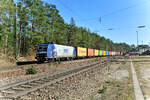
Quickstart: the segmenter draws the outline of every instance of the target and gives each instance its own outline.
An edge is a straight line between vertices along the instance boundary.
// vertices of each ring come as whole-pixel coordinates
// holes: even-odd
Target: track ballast
[[[98,68],[100,64],[104,66],[108,64],[109,60],[106,60],[102,61],[96,61],[92,63],[86,63],[80,66],[70,70],[61,72],[53,75],[42,76],[37,78],[27,80],[19,82],[20,83],[16,83],[10,84],[0,87],[0,94],[2,95],[1,99],[15,99],[19,97],[20,97],[29,93],[45,87],[46,86],[48,86],[56,83],[57,82],[73,77],[75,77],[77,75],[88,72],[90,70]]]

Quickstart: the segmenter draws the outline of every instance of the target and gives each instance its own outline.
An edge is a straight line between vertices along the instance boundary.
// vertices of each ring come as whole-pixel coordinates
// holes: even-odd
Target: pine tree
[[[75,40],[75,22],[73,18],[72,17],[70,23],[69,27],[69,31],[67,35],[68,45],[74,45],[75,43],[74,44]]]
[[[115,43],[111,40],[101,36],[96,33],[92,32],[88,29],[84,27],[80,27],[76,26],[75,21],[72,16],[70,23],[70,24],[65,23],[65,22],[61,15],[59,11],[54,4],[45,3],[41,0],[20,0],[16,3],[15,4],[13,0],[1,0],[0,3],[0,46],[0,52],[9,55],[13,55],[13,51],[16,58],[19,53],[19,56],[24,56],[33,52],[35,52],[36,49],[39,43],[49,43],[51,42],[64,45],[77,46],[96,49],[104,50],[117,51],[126,51],[130,49],[132,47],[125,43]]]

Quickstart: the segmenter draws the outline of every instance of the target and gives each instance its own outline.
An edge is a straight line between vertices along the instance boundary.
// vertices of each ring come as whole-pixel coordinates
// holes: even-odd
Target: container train
[[[68,60],[79,58],[95,57],[104,56],[116,56],[123,55],[123,52],[108,51],[102,50],[92,49],[90,48],[76,47],[61,45],[50,43],[52,44],[40,44],[38,47],[36,55],[35,59],[36,58],[38,62],[42,62],[52,60],[69,59]]]

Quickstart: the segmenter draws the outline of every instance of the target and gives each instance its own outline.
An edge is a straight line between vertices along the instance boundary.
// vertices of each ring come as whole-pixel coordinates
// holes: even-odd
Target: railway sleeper
[[[0,92],[5,96],[7,96],[7,95],[16,93],[16,91],[12,90],[4,90]]]
[[[26,90],[26,88],[22,88],[12,87],[12,90],[18,91],[22,91]]]
[[[38,86],[40,84],[32,82],[27,84],[34,86]]]
[[[35,83],[42,84],[46,82],[44,81],[45,82],[38,80],[33,82]],[[49,82],[48,79],[47,82]]]
[[[23,84],[25,85],[20,85],[20,87],[27,88],[31,88],[33,86],[27,85]]]
[[[41,81],[45,83],[45,82],[49,82],[51,80],[49,79],[45,79],[47,80],[43,79],[38,80]]]

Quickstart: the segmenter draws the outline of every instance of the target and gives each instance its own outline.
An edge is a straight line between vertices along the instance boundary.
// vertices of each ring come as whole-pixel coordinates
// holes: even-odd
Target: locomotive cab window
[[[47,51],[48,46],[39,46],[38,51],[38,52],[43,51]]]

